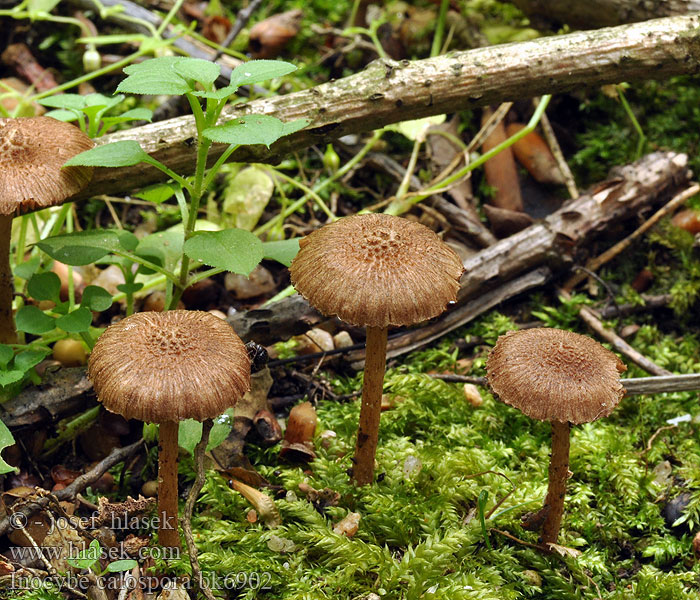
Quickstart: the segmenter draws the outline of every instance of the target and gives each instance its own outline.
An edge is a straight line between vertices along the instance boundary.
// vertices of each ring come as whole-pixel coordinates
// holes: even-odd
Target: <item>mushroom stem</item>
[[[161,546],[181,548],[181,544],[178,529],[178,434],[179,426],[178,422],[162,422],[159,427],[159,451],[158,492],[159,542]]]
[[[378,437],[381,409],[381,402],[386,361],[386,353],[388,328],[367,326],[365,369],[363,382],[362,401],[356,445],[353,472],[353,478],[358,486],[371,483],[374,478],[374,466]]]
[[[7,344],[13,344],[17,342],[17,338],[12,307],[14,291],[14,286],[12,270],[10,264],[10,248],[12,223],[13,219],[12,215],[0,215],[0,343]]]
[[[545,545],[557,542],[559,532],[564,509],[564,503],[569,470],[570,426],[569,422],[552,421],[552,450],[549,468],[549,479],[548,490],[544,504],[546,515],[542,530],[542,540]]]

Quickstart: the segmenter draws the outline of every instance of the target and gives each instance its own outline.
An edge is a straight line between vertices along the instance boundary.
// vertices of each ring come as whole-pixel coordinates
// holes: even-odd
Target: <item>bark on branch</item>
[[[414,62],[382,60],[374,61],[361,73],[284,96],[265,98],[227,108],[221,118],[228,120],[244,114],[273,114],[286,121],[305,118],[311,122],[306,129],[279,141],[268,150],[261,146],[242,147],[232,157],[233,161],[261,162],[272,161],[290,152],[348,134],[373,130],[391,123],[506,101],[624,81],[637,81],[698,72],[700,68],[700,16],[678,16],[633,24],[472,50]],[[100,143],[129,139],[137,140],[145,151],[183,175],[191,172],[194,164],[194,123],[192,117],[185,116],[105,136]],[[140,165],[116,169],[96,168],[91,185],[73,200],[101,194],[121,194],[163,180],[164,176],[152,166]],[[225,149],[218,144],[212,151],[212,161]]]

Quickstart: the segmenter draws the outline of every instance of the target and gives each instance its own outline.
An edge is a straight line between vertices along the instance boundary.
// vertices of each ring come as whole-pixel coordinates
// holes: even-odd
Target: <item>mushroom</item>
[[[443,312],[448,304],[455,301],[463,266],[457,254],[427,227],[403,218],[382,214],[365,214],[343,218],[314,231],[300,241],[300,250],[290,266],[291,280],[298,292],[324,315],[335,315],[351,325],[367,327],[366,356],[361,409],[352,476],[358,485],[368,484],[373,480],[386,358],[387,333],[389,325],[406,326],[434,317]]]
[[[88,374],[99,400],[108,410],[126,417],[160,424],[158,516],[159,520],[159,541],[163,546],[180,547],[177,525],[178,497],[177,479],[178,421],[191,418],[201,421],[214,418],[236,403],[250,389],[250,361],[244,344],[227,323],[206,312],[175,310],[167,312],[143,312],[132,315],[107,328],[95,345],[88,364]]]
[[[618,376],[627,369],[624,363],[613,353],[591,338],[568,331],[550,328],[536,328],[509,332],[499,337],[487,360],[486,366],[488,383],[500,400],[518,409],[531,418],[552,423],[552,449],[549,470],[549,485],[543,508],[537,514],[542,523],[542,541],[546,548],[557,541],[563,513],[569,462],[570,424],[588,423],[610,414],[626,393]]]
[[[60,167],[70,158],[94,146],[93,141],[75,126],[49,117],[28,117],[24,118],[0,118],[0,343],[15,343],[17,339],[12,310],[12,303],[14,292],[12,273],[9,260],[12,220],[15,215],[60,204],[86,186],[92,176],[92,167]]]

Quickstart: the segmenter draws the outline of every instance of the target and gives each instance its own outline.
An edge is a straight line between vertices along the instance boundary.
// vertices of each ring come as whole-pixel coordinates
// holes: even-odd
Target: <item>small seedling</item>
[[[306,127],[306,119],[285,123],[269,115],[244,115],[217,126],[217,122],[229,98],[242,86],[289,74],[297,68],[290,63],[264,60],[247,62],[233,70],[229,85],[217,90],[214,84],[221,70],[218,64],[199,59],[175,57],[161,57],[125,68],[128,77],[118,86],[117,91],[139,94],[160,94],[185,95],[191,107],[197,131],[195,174],[189,178],[183,177],[144,151],[136,141],[126,140],[100,146],[72,158],[65,166],[125,167],[144,162],[159,169],[176,183],[175,193],[181,213],[184,231],[170,241],[179,248],[178,259],[167,268],[166,249],[154,247],[148,261],[137,249],[138,241],[134,238],[108,231],[91,232],[81,235],[64,235],[44,240],[39,246],[49,255],[68,264],[88,264],[111,253],[128,257],[144,266],[167,276],[166,291],[170,308],[175,308],[185,288],[199,280],[225,270],[247,275],[265,257],[280,259],[287,264],[298,250],[297,240],[287,240],[266,248],[256,235],[241,229],[228,229],[220,231],[196,232],[195,228],[201,201],[219,169],[239,146],[259,144],[269,146],[280,138]],[[228,145],[211,169],[207,169],[207,158],[214,142]],[[213,269],[189,277],[194,263],[207,265]]]
[[[92,540],[89,547],[77,553],[75,557],[71,557],[67,558],[67,563],[71,566],[78,569],[88,569],[94,572],[98,576],[102,576],[108,573],[116,573],[128,571],[138,565],[137,561],[131,559],[119,560],[110,562],[103,570],[99,569],[99,562],[102,551],[100,544],[97,540]]]

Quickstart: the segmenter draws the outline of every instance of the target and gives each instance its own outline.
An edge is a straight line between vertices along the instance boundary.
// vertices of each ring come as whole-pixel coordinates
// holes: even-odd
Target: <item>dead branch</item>
[[[700,390],[700,374],[692,374],[656,376],[620,379],[625,389],[625,396],[642,395],[654,395],[652,394]],[[432,378],[454,383],[468,383],[484,387],[488,385],[485,377],[467,376],[456,374],[430,374]]]
[[[700,64],[700,16],[678,16],[611,28],[543,38],[537,40],[478,49],[417,61],[376,60],[361,73],[284,96],[264,98],[226,108],[221,118],[225,121],[249,113],[275,114],[287,121],[303,118],[310,120],[308,128],[280,140],[269,149],[261,146],[244,146],[233,154],[232,161],[251,162],[273,161],[291,152],[351,133],[370,131],[391,123],[517,99],[625,81],[632,82],[697,72]],[[195,150],[191,143],[195,134],[193,117],[185,116],[105,136],[100,143],[129,139],[138,141],[144,150],[179,173],[186,174],[193,171]],[[73,200],[101,194],[119,195],[164,179],[163,173],[152,167],[141,164],[117,169],[96,168],[91,185]],[[212,149],[212,162],[224,149],[223,144]]]

